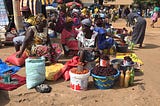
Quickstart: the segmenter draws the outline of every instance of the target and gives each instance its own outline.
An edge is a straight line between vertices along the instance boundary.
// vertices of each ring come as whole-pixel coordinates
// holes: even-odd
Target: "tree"
[[[147,3],[148,5],[148,3],[153,5],[157,4],[155,5],[160,5],[160,4],[159,0],[134,0],[134,3],[137,4],[142,4]]]

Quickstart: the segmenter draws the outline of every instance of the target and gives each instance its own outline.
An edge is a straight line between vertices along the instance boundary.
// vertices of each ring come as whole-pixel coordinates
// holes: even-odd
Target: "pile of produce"
[[[107,67],[97,66],[93,69],[92,73],[99,76],[109,76],[117,74],[117,70],[112,67],[114,66],[111,65]]]
[[[132,60],[129,56],[125,56],[123,61],[122,65],[127,66],[133,65],[134,63]]]
[[[89,72],[89,71],[85,69],[81,71],[78,71],[77,68],[72,68],[71,71],[72,73],[77,74],[85,74]]]

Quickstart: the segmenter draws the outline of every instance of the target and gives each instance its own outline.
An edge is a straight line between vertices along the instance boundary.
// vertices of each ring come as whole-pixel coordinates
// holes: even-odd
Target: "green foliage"
[[[160,0],[132,0],[135,2],[133,3],[140,4],[144,3],[155,4],[160,4],[159,1]]]

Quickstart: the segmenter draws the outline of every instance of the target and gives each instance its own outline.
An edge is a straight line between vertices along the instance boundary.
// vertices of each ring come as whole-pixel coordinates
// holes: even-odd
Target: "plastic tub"
[[[70,78],[70,87],[75,91],[83,90],[87,90],[88,86],[88,79],[90,75],[90,70],[88,73],[84,74],[77,74],[73,73],[70,71],[69,70]]]

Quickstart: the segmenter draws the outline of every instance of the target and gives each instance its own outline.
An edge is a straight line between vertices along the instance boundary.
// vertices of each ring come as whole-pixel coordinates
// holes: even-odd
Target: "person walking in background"
[[[127,6],[124,10],[123,16],[126,20],[127,21],[126,25],[127,27],[130,26],[130,25],[127,19],[127,16],[130,12],[130,10]]]
[[[122,14],[122,8],[121,6],[118,10],[119,18],[121,18]]]
[[[158,21],[159,15],[159,7],[155,7],[154,10],[154,12],[151,18],[152,22],[150,26],[153,28],[154,28],[154,24]]]
[[[146,27],[146,20],[140,16],[136,13],[129,13],[127,17],[128,21],[131,25],[133,25],[132,40],[133,43],[135,44],[139,44],[140,49],[142,46],[145,35]]]

